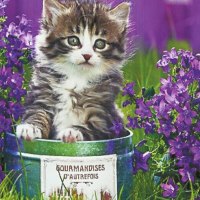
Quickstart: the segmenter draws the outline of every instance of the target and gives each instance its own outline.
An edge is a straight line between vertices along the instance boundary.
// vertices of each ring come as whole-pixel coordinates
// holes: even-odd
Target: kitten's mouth
[[[87,66],[85,67],[89,66],[90,67],[94,65],[90,63],[86,61],[87,62],[83,62],[78,65]]]

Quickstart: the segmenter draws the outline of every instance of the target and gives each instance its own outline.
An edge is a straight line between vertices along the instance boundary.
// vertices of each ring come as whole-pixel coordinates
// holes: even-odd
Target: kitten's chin
[[[91,63],[87,62],[83,62],[77,65],[83,68],[90,68],[95,66]]]

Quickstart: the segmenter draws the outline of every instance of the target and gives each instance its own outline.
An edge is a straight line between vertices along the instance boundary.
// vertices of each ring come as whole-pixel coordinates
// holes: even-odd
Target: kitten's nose
[[[92,55],[88,54],[82,54],[82,55],[86,61],[91,60],[89,59],[93,56]]]

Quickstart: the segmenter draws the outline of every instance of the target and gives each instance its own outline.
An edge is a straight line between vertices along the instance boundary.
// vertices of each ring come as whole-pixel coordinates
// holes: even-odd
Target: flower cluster
[[[29,66],[28,65],[32,59],[31,48],[32,50],[33,39],[31,34],[29,31],[30,27],[29,22],[25,17],[26,16],[19,17],[19,24],[17,25],[13,23],[9,24],[8,26],[5,24],[6,20],[4,9],[8,1],[9,0],[0,0],[0,17],[1,21],[0,26],[0,85],[0,146],[0,155],[3,148],[3,133],[12,130],[12,124],[19,120],[23,112],[23,103],[24,97],[26,93],[26,89],[25,85],[27,80],[25,82],[25,76],[26,74],[24,68]],[[0,175],[0,180],[0,182],[3,176],[4,175]],[[0,166],[0,174],[2,169]]]
[[[172,178],[169,178],[169,179],[166,184],[161,184],[161,188],[164,190],[163,193],[163,197],[169,198],[167,197],[175,198],[178,190],[178,187],[175,183]]]
[[[0,0],[0,16],[4,16],[5,14],[4,8],[6,7],[9,0]]]
[[[21,103],[26,92],[24,85],[24,66],[28,64],[31,61],[32,57],[30,50],[32,43],[32,38],[27,30],[29,29],[28,22],[23,15],[18,26],[13,23],[11,23],[8,27],[4,24],[5,23],[1,24],[0,34],[1,38],[0,43],[0,91],[1,89],[0,98],[0,120],[1,118],[0,134],[4,131],[11,131],[11,119],[18,120],[21,115],[23,109]]]
[[[144,140],[140,142],[135,146],[134,150],[133,163],[134,168],[133,169],[133,174],[135,174],[140,170],[145,171],[143,172],[148,171],[148,163],[147,163],[151,155],[151,153],[149,152],[142,153],[142,152],[138,150],[138,148],[143,146],[146,142],[145,140]]]
[[[165,51],[162,59],[157,62],[157,67],[162,69],[166,74],[166,78],[161,79],[160,93],[156,94],[153,88],[145,89],[142,90],[142,95],[140,96],[133,95],[134,91],[133,87],[134,83],[130,83],[125,86],[123,94],[127,95],[128,99],[123,104],[123,106],[128,106],[132,104],[136,105],[133,115],[128,117],[128,122],[127,127],[134,129],[143,128],[146,134],[153,134],[157,133],[163,136],[165,142],[169,149],[169,153],[172,159],[175,159],[176,167],[183,183],[190,181],[194,182],[196,176],[200,169],[200,135],[199,137],[200,129],[200,62],[199,58],[194,56],[190,51],[181,50],[177,51],[174,47],[169,51]]]

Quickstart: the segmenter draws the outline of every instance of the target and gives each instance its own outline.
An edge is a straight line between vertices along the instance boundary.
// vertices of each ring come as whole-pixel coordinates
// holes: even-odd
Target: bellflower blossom
[[[130,82],[132,83],[127,83],[123,89],[123,95],[126,96],[124,95],[133,96],[135,92],[133,88],[134,88],[135,84],[134,82]]]
[[[162,59],[157,62],[157,67],[162,69],[167,74],[166,78],[162,78],[159,93],[151,95],[149,97],[142,92],[142,95],[133,94],[131,99],[130,96],[126,91],[122,94],[127,94],[127,100],[132,102],[130,103],[137,106],[132,109],[134,110],[133,117],[129,115],[127,126],[129,128],[135,129],[142,128],[146,134],[158,134],[162,137],[171,157],[175,164],[174,168],[176,168],[181,180],[183,184],[189,181],[194,182],[197,175],[200,171],[200,143],[199,139],[200,127],[200,63],[199,58],[193,55],[190,51],[181,50],[177,51],[174,47],[169,51],[164,51]],[[162,185],[162,188],[166,191],[162,194],[166,197],[175,197],[177,189],[174,184],[175,184],[170,178],[168,183]],[[150,89],[142,89],[147,91]]]
[[[134,154],[133,158],[134,162],[133,166],[134,166],[133,170],[133,174],[135,174],[140,170],[145,171],[143,172],[148,171],[149,167],[148,169],[148,161],[151,155],[151,153],[149,152],[142,153],[142,152],[138,150],[138,148],[143,146],[146,142],[144,139],[143,141],[139,142],[134,149]]]
[[[114,125],[111,127],[111,131],[118,137],[119,137],[121,133],[124,128],[123,122],[119,119],[117,119],[111,123]]]
[[[163,197],[170,198],[175,198],[177,194],[178,188],[178,187],[175,183],[172,178],[169,178],[169,179],[166,184],[161,184],[161,188],[163,189]]]
[[[4,16],[5,14],[4,8],[6,8],[7,4],[9,1],[10,0],[0,0],[0,16]]]

